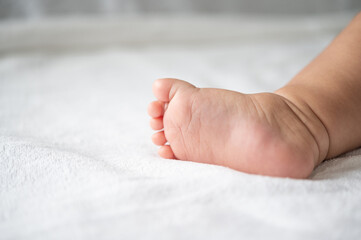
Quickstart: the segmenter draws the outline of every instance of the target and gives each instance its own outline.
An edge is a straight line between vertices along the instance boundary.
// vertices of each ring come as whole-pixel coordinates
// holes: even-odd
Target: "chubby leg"
[[[345,152],[361,146],[361,129],[360,125],[361,121],[361,12],[353,20],[325,50],[284,87],[275,92],[285,97],[296,104],[303,111],[312,110],[323,124],[327,132],[329,142],[319,139],[319,145],[321,149],[323,159],[337,156]]]

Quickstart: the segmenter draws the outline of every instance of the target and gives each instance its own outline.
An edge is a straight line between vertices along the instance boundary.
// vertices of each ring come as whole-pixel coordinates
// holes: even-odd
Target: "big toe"
[[[195,88],[195,86],[185,81],[180,80],[171,78],[163,78],[161,79],[157,79],[153,84],[153,92],[156,98],[160,101],[165,102],[169,102],[173,97],[178,90],[183,89],[191,88]]]

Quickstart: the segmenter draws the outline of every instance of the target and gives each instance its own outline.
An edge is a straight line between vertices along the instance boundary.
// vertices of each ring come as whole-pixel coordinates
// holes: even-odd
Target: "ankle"
[[[329,135],[327,129],[324,124],[320,119],[317,112],[316,113],[312,107],[313,104],[308,101],[308,99],[304,93],[308,89],[303,89],[299,86],[290,86],[288,85],[275,91],[275,94],[285,98],[286,102],[293,111],[298,117],[305,125],[314,139],[318,149],[316,166],[317,165],[327,158],[329,150],[330,142]]]

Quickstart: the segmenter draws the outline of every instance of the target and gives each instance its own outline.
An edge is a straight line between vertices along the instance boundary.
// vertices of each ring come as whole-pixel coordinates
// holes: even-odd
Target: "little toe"
[[[148,113],[151,117],[156,118],[160,117],[164,115],[164,103],[163,103],[159,101],[154,101],[150,103],[148,107]]]
[[[167,141],[165,136],[164,131],[159,131],[161,132],[157,132],[152,135],[152,140],[155,145],[159,145],[160,146],[164,145]]]
[[[163,119],[162,117],[158,118],[152,118],[150,121],[150,127],[154,130],[160,130],[164,128]]]
[[[157,79],[153,84],[153,92],[156,98],[161,101],[165,102],[169,102],[172,99],[178,89],[183,88],[195,88],[195,86],[185,81],[180,80],[171,78],[164,78],[162,79]]]
[[[159,156],[163,158],[170,159],[175,159],[174,153],[173,152],[170,146],[169,145],[165,145],[161,147],[160,147],[158,151]]]

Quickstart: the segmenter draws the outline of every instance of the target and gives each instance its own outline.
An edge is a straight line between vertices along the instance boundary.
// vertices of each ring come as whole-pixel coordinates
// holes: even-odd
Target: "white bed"
[[[152,132],[148,127],[147,104],[152,100],[151,85],[154,79],[161,77],[174,77],[187,80],[201,87],[219,87],[245,92],[272,91],[285,83],[324,48],[351,18],[352,14],[313,17],[283,18],[273,19],[249,17],[200,17],[178,18],[157,17],[96,20],[86,19],[51,20],[45,23],[4,22],[0,27],[0,239],[270,239],[361,239],[361,149],[322,163],[307,180],[282,179],[246,174],[222,167],[174,160],[165,160],[158,157],[150,139]]]

